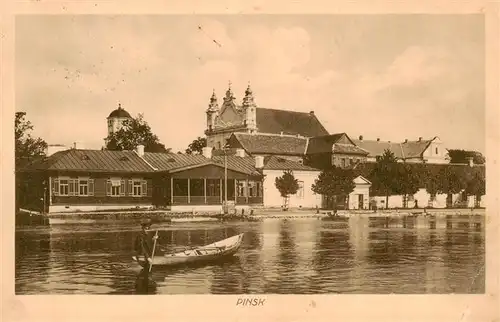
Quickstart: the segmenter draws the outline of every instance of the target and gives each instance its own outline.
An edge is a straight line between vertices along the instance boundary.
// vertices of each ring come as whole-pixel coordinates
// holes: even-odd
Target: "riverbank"
[[[16,225],[46,225],[69,224],[88,224],[112,222],[139,222],[146,219],[154,223],[200,222],[215,221],[259,221],[273,219],[287,219],[291,220],[304,219],[320,219],[332,216],[334,212],[326,210],[306,209],[291,209],[287,211],[283,211],[278,208],[260,208],[256,209],[248,209],[237,211],[229,215],[225,215],[218,212],[198,212],[194,211],[188,212],[174,212],[166,210],[141,210],[115,211],[83,212],[42,214],[24,211],[18,214],[16,221]],[[474,215],[485,215],[485,208],[471,209],[465,209],[394,209],[373,211],[365,210],[342,210],[337,212],[337,217],[350,217],[354,216],[365,217],[388,217],[421,216]]]

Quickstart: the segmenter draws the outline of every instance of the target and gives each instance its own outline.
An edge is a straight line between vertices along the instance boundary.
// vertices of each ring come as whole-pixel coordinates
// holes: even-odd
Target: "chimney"
[[[468,158],[468,163],[470,167],[473,167],[474,165],[473,157],[468,157],[467,160]]]
[[[418,141],[421,142],[422,141],[422,137],[419,137]]]
[[[404,143],[408,143],[408,139],[405,139]]]
[[[84,144],[81,142],[80,142],[77,141],[73,143],[73,149],[84,149]]]
[[[144,155],[144,147],[145,149],[144,145],[140,144],[138,145],[137,145],[136,149],[136,153],[141,157],[145,156]]]
[[[361,141],[363,140],[363,136],[361,134],[359,137],[360,142]]]
[[[45,151],[46,156],[48,157],[58,152],[67,150],[70,149],[66,146],[59,144],[51,144],[53,145],[48,145]]]
[[[315,115],[314,111],[310,111],[310,113],[309,111],[310,115]]]
[[[206,158],[211,159],[212,155],[212,147],[203,147],[202,150],[202,155]]]
[[[237,148],[236,151],[236,156],[244,158],[242,157],[245,157],[245,150],[243,149]]]
[[[255,168],[260,169],[262,169],[264,165],[264,157],[262,156],[255,156]]]
[[[379,142],[380,140],[380,138],[377,138],[376,141]]]

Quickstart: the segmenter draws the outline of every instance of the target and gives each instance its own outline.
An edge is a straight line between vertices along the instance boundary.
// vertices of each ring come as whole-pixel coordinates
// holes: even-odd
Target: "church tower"
[[[117,109],[113,110],[109,115],[107,119],[108,136],[118,131],[122,128],[125,121],[132,119],[132,118],[128,112],[121,107],[121,104],[119,104]]]
[[[228,108],[232,108],[237,111],[237,107],[235,103],[235,99],[231,86],[231,82],[229,82],[229,85],[225,95],[221,109],[221,113],[222,113]]]
[[[251,89],[249,84],[245,92],[245,96],[244,96],[242,105],[242,109],[244,113],[244,123],[249,131],[251,133],[255,132],[257,128],[256,119],[256,105],[254,101],[253,93]]]
[[[206,109],[207,118],[206,116],[207,122],[207,130],[208,132],[212,131],[215,127],[216,118],[218,117],[219,113],[219,108],[216,95],[214,89],[212,96],[211,96],[209,105],[207,111]]]

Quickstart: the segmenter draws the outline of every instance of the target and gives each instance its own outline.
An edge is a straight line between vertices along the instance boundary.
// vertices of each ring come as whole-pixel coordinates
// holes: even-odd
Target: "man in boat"
[[[149,270],[149,266],[152,261],[153,241],[158,237],[156,235],[151,238],[148,233],[149,228],[150,230],[151,224],[149,221],[141,222],[141,232],[136,238],[135,245],[135,249],[137,257],[137,260],[144,258],[144,264],[145,262],[144,268]]]

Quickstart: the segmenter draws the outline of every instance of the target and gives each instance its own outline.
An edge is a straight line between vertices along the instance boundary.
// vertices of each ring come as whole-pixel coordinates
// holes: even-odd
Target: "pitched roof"
[[[264,157],[264,170],[285,170],[308,171],[321,171],[315,168],[304,165],[298,162],[275,156]]]
[[[44,161],[27,167],[27,170],[57,170],[80,171],[105,172],[151,172],[153,169],[133,151],[119,151],[97,150],[89,150],[71,149],[57,152],[49,157]]]
[[[386,141],[366,140],[353,140],[356,145],[361,148],[369,152],[368,156],[373,157],[380,156],[384,154],[385,150],[389,150],[393,152],[396,158],[404,158],[402,148],[400,143],[395,143]]]
[[[344,154],[354,154],[367,156],[369,152],[355,145],[346,144],[336,143],[333,148],[333,152],[335,153]]]
[[[209,160],[202,155],[177,154],[173,153],[164,153],[144,152],[144,159],[159,171],[168,171],[173,169],[202,164],[209,163]]]
[[[307,154],[323,153],[332,152],[332,148],[333,144],[337,142],[345,133],[338,133],[336,134],[326,135],[313,137],[309,139],[307,150]]]
[[[427,140],[409,141],[401,143],[397,143],[385,141],[367,140],[353,140],[356,145],[360,147],[369,152],[369,156],[374,157],[383,155],[386,149],[388,149],[394,153],[395,157],[402,159],[416,158],[420,157],[434,139]]]
[[[107,172],[125,172],[148,173],[164,171],[166,172],[179,170],[185,168],[198,167],[209,165],[224,166],[224,156],[218,156],[208,159],[201,155],[176,154],[172,153],[159,153],[145,152],[144,159],[133,151],[86,150],[79,150],[72,149],[61,151],[54,154],[42,161],[31,165],[23,170],[49,170],[72,171]],[[260,175],[255,166],[255,159],[250,157],[227,156],[227,165],[228,169],[238,172],[250,175]]]
[[[432,141],[432,138],[431,140],[409,141],[401,144],[403,152],[405,158],[413,158],[420,157],[424,151],[425,151]]]
[[[342,143],[338,143],[341,139],[345,137],[347,141],[352,142],[352,140],[344,133],[338,133],[334,134],[323,136],[314,137],[309,139],[307,150],[307,154],[326,153],[335,152],[333,153],[352,154],[366,155],[369,153],[353,144]]]
[[[294,135],[298,134],[307,137],[320,136],[329,134],[328,132],[313,113],[299,112],[284,110],[260,108],[256,108],[256,118],[258,131],[262,133],[281,134],[279,133]]]
[[[291,155],[304,155],[307,143],[307,139],[303,137],[299,137],[289,136],[257,134],[233,133],[234,139],[235,137],[245,151],[250,154],[268,154]]]

